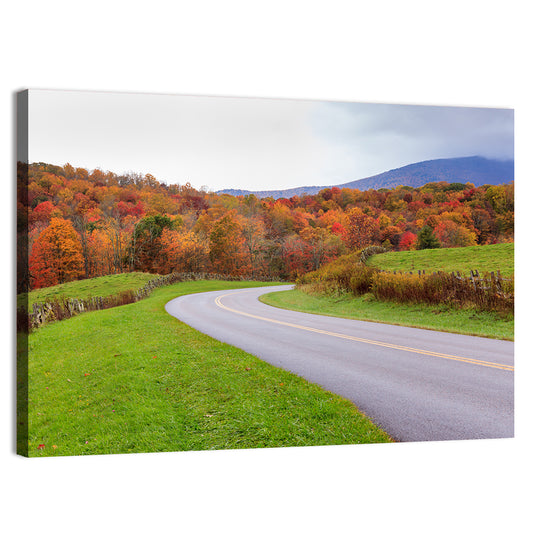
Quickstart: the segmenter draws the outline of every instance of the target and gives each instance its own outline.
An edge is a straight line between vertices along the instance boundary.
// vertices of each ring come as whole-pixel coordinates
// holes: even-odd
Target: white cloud
[[[513,112],[508,110],[314,102],[306,101],[67,91],[30,91],[30,160],[61,164],[67,163],[92,169],[97,167],[119,173],[129,171],[149,173],[169,183],[190,181],[195,187],[265,189],[287,188],[303,185],[330,185],[364,177],[424,159],[472,155],[495,157],[513,157]]]
[[[150,173],[168,182],[189,182],[198,187],[205,185],[210,188],[237,187],[255,188],[296,186],[308,180],[320,180],[317,169],[323,162],[325,146],[312,132],[308,123],[311,108],[316,104],[302,101],[175,96],[57,91],[32,91],[30,98],[30,160],[52,162],[59,165],[68,162],[75,165],[121,172],[131,170]]]

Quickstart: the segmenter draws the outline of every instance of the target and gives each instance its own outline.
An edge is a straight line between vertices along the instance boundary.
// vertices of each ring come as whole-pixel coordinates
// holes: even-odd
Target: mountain
[[[446,181],[450,183],[472,183],[477,186],[488,184],[495,185],[514,181],[514,160],[504,161],[489,159],[478,156],[466,157],[429,160],[411,164],[400,168],[390,170],[374,176],[336,185],[339,188],[348,188],[362,190],[386,188],[390,189],[402,185],[411,186],[417,188],[431,182]],[[323,189],[334,187],[330,186],[305,186],[283,190],[276,190],[254,191],[238,189],[225,189],[216,192],[220,194],[228,194],[236,196],[253,194],[259,198],[271,197],[275,199],[282,198],[288,198],[305,194],[312,195]]]

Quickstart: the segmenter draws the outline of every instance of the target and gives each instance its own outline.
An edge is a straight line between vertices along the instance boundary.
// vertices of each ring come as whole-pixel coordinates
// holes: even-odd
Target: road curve
[[[350,400],[397,441],[430,441],[514,437],[514,342],[308,314],[275,308],[257,301],[261,294],[291,288],[282,286],[199,293],[178,297],[165,304],[167,312],[203,333],[244,350],[278,367],[282,367]]]

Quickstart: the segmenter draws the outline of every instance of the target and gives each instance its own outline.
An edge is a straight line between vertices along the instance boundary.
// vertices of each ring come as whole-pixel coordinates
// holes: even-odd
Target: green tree
[[[170,218],[164,215],[145,216],[136,224],[133,232],[130,250],[131,264],[133,268],[143,271],[157,272],[159,267],[158,260],[162,249],[161,236],[164,228],[173,229],[175,224]]]
[[[417,239],[417,243],[416,247],[420,250],[424,249],[439,248],[440,244],[439,240],[435,236],[431,227],[426,225],[421,230],[418,235]]]

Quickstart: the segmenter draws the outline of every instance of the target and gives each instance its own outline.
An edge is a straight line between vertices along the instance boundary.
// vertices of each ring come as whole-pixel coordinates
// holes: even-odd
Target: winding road
[[[292,287],[280,286],[210,292],[186,295],[172,300],[165,307],[168,313],[203,333],[244,350],[278,367],[284,368],[350,400],[397,441],[430,441],[514,437],[514,342],[504,341],[296,312],[272,307],[258,301],[259,296],[268,292],[287,290]]]

